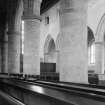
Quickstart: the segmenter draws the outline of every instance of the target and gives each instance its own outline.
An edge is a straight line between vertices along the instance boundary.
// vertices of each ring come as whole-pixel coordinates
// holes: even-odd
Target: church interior
[[[0,0],[0,105],[91,105],[93,104],[98,105],[105,105],[105,0]]]

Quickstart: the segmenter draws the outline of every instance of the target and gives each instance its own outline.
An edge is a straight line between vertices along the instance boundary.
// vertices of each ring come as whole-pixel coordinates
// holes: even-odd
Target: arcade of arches
[[[0,51],[1,55],[0,59],[1,61],[1,72],[6,73],[19,73],[40,75],[41,70],[40,69],[40,63],[49,64],[56,64],[56,68],[53,72],[59,73],[60,81],[88,83],[88,72],[92,72],[100,75],[100,74],[104,75],[105,71],[105,5],[105,0],[88,0],[90,1],[84,0],[59,0],[50,7],[43,11],[40,10],[41,3],[44,1],[40,0],[17,0],[17,3],[15,0],[8,3],[8,6],[12,8],[6,12],[8,13],[7,18],[8,16],[7,22],[5,26],[5,32],[3,33],[4,37],[2,46]],[[15,4],[17,6],[12,6]]]

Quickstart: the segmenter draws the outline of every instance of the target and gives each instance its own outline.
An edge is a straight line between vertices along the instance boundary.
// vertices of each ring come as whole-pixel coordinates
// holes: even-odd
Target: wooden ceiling
[[[57,2],[60,0],[43,0],[41,6],[41,13],[42,13],[47,10],[51,7]]]

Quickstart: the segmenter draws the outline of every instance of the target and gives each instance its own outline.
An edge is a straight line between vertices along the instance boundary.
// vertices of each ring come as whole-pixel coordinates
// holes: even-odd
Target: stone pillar
[[[0,28],[0,73],[4,72],[3,71],[2,66],[3,68],[2,64],[3,62],[2,63],[3,59],[2,53],[3,45],[3,40],[2,42],[3,34],[4,32],[2,28]]]
[[[8,72],[11,73],[20,73],[20,35],[22,35],[18,32],[12,31],[10,31],[6,34],[8,34]]]
[[[4,73],[8,73],[8,37],[6,32],[5,32],[3,44],[3,47],[2,51],[3,49],[2,53],[3,51],[2,55],[3,59],[3,64],[2,62],[3,67],[2,68]]]
[[[40,46],[40,19],[41,21],[40,14],[40,8],[41,0],[24,0],[24,13],[23,11],[24,15],[23,13],[24,29],[24,48],[23,63],[23,67],[24,73],[29,74],[34,74],[39,75],[40,73],[40,58],[39,54],[40,48],[39,50]]]
[[[96,56],[95,55],[96,59],[95,57],[96,61],[96,71],[94,71],[98,74],[104,74],[104,53],[105,53],[104,49],[105,45],[105,42],[95,42]]]
[[[8,41],[5,41],[4,44],[4,58],[3,56],[4,60],[4,73],[8,73]]]
[[[0,46],[0,73],[2,73],[2,57],[1,48],[1,44]]]
[[[1,34],[0,41],[0,71],[3,73],[7,73],[8,70],[5,68],[9,68],[7,67],[7,63],[8,61],[6,59],[6,58],[8,54],[9,53],[5,53],[6,49],[5,47],[8,43],[6,37],[7,35],[5,33],[6,29],[5,31],[5,27],[2,27],[2,29],[0,29],[0,36]],[[6,54],[7,54],[7,55],[6,56]]]
[[[21,17],[23,12],[22,7],[22,1],[24,0],[10,0],[8,1],[7,2],[7,7],[9,7],[9,9],[7,11],[7,27],[8,43],[8,72],[11,73],[20,73],[20,45],[21,29],[21,25],[20,27],[21,21]]]
[[[60,50],[59,59],[57,63],[59,67],[60,73],[60,81],[71,82],[84,83],[88,83],[88,71],[87,73],[88,66],[86,65],[88,65],[87,61],[88,63],[87,45],[87,4],[86,0],[61,0],[60,3],[60,19],[61,35],[60,46],[61,44]]]

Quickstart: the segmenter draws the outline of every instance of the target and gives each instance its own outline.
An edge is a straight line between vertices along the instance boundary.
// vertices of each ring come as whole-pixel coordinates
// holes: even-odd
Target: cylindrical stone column
[[[6,58],[7,57],[5,52],[6,48],[5,50],[5,45],[7,45],[6,35],[5,32],[5,28],[0,31],[1,35],[0,42],[0,52],[1,56],[0,59],[1,67],[0,65],[1,69],[2,74],[3,73],[7,73],[6,70],[6,68],[8,68],[6,64],[8,63],[4,61],[6,61],[5,57]]]
[[[1,49],[1,45],[0,47],[0,73],[2,73],[2,60],[1,55],[2,57]]]
[[[4,73],[8,73],[8,36],[6,31],[5,29],[4,35],[2,41],[2,72]]]
[[[23,65],[24,73],[29,74],[39,74],[40,72],[40,59],[39,55],[40,39],[40,20],[35,19],[33,20],[24,20],[24,48],[23,61]]]
[[[88,62],[87,45],[87,1],[85,0],[61,0],[60,3],[60,24],[61,30],[60,39],[60,45],[59,59],[57,63],[57,67],[59,67],[60,75],[60,81],[71,82],[84,83],[88,83],[88,74],[87,69],[88,71],[88,66],[87,60]]]
[[[8,43],[8,72],[11,73],[20,73],[20,46],[21,30],[21,25],[20,27],[21,23],[21,17],[23,12],[23,8],[22,4],[23,0],[12,0],[11,2],[11,0],[7,2],[7,6],[10,8],[6,11],[8,12],[7,17],[7,27]]]
[[[18,32],[12,31],[10,31],[6,34],[8,34],[8,73],[20,73],[20,35],[22,35]]]
[[[2,73],[2,58],[1,57],[2,56],[2,53],[1,53],[1,48],[0,48],[0,73]],[[0,46],[1,47],[1,46]]]
[[[8,41],[6,39],[3,43],[3,49],[2,53],[3,51],[2,55],[3,59],[2,64],[3,68],[2,66],[3,72],[4,73],[8,73]]]
[[[39,75],[40,73],[40,58],[39,54],[40,48],[39,50],[40,46],[40,19],[41,21],[40,14],[40,8],[41,0],[24,0],[24,12],[23,16],[24,26],[24,48],[23,61],[23,65],[24,73],[28,74],[32,74]],[[28,6],[29,5],[31,6]]]
[[[100,74],[104,74],[104,56],[105,50],[104,52],[105,43],[103,42],[95,42],[96,56],[95,55],[96,63],[96,69],[95,73]]]

